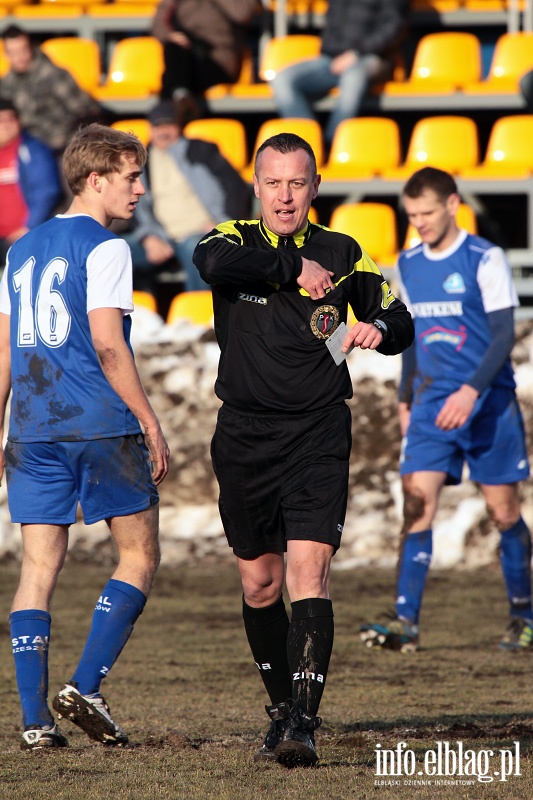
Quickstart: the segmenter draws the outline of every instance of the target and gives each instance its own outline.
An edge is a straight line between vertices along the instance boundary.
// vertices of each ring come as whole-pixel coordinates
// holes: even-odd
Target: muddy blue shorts
[[[145,509],[158,502],[158,493],[152,479],[149,452],[140,433],[127,436],[86,441],[42,443],[24,443],[8,441],[5,448],[8,503],[12,521],[24,524],[70,525],[75,522],[78,501],[81,505],[85,523],[89,524],[116,516],[126,516]]]
[[[400,470],[401,475],[422,471],[439,471],[447,474],[447,485],[460,484],[464,462],[468,464],[471,480],[485,485],[500,485],[520,482],[529,476],[529,468],[523,420],[514,390],[507,388],[494,388],[484,397],[470,419],[461,427],[447,432],[436,427],[435,420],[445,400],[422,402],[413,406],[408,430],[403,443]]]

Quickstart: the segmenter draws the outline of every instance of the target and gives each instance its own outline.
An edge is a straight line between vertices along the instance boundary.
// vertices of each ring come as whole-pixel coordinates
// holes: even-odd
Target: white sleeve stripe
[[[520,306],[515,286],[513,281],[511,267],[502,249],[496,246],[487,250],[480,261],[477,274],[477,280],[481,292],[484,309],[487,313],[507,308]]]
[[[125,314],[133,312],[132,269],[131,252],[127,243],[123,239],[112,238],[98,245],[89,255],[87,259],[87,312],[99,308],[120,308]]]

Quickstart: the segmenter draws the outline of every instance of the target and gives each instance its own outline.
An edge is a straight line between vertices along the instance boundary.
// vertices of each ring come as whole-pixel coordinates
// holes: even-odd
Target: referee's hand
[[[298,285],[302,287],[309,295],[313,299],[318,299],[322,298],[330,291],[336,287],[332,280],[334,273],[323,268],[318,262],[302,257],[302,270],[297,280]]]

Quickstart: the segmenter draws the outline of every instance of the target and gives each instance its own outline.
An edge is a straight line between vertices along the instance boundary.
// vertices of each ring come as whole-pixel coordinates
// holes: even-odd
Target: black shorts
[[[339,546],[347,507],[349,461],[351,445],[351,416],[349,408],[343,403],[314,412],[298,415],[268,414],[263,415],[242,413],[223,405],[219,411],[216,430],[211,445],[213,466],[220,487],[219,508],[227,539],[237,557],[250,559],[265,553],[286,551],[286,540],[309,540],[331,544],[336,550]]]

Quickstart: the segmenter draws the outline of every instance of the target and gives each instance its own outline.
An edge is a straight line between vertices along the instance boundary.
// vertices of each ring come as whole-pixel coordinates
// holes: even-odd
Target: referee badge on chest
[[[323,305],[315,309],[310,320],[310,326],[313,333],[318,339],[326,339],[338,328],[340,317],[339,311],[335,306],[329,305]]]

